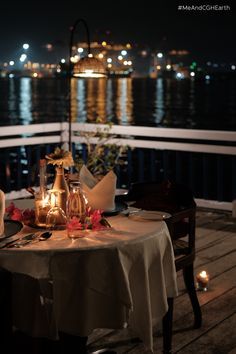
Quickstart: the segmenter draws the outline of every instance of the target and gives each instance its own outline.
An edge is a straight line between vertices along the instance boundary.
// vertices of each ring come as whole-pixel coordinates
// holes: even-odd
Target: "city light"
[[[66,61],[63,57],[61,60],[61,64],[62,62],[64,64]]]
[[[103,41],[102,43],[102,47],[103,45],[104,47],[107,45],[106,41]]]
[[[24,50],[28,50],[29,48],[29,44],[28,43],[24,43],[23,46],[22,46]]]
[[[167,70],[171,70],[171,65],[169,64],[167,64],[166,67]]]
[[[159,58],[163,58],[163,53],[159,52],[158,54],[157,52],[157,57]]]
[[[121,53],[122,56],[126,56],[127,55],[127,51],[126,50],[122,50]]]
[[[235,65],[231,65],[231,70],[235,70],[236,68],[236,66]]]
[[[122,60],[123,58],[123,56],[119,55],[118,58],[118,60]]]
[[[25,54],[23,54],[21,55],[19,60],[21,61],[19,62],[23,62],[27,59],[27,55]]]
[[[82,53],[84,51],[83,48],[80,47],[77,49],[78,53]]]
[[[12,59],[9,63],[10,66],[13,66],[15,63]]]
[[[190,72],[190,76],[193,77],[195,77],[195,72]]]
[[[112,61],[112,58],[108,58],[107,61],[109,63],[113,62]]]

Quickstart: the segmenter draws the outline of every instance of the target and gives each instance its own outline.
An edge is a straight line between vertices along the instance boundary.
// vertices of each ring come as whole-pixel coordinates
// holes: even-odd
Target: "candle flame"
[[[201,271],[199,275],[203,278],[208,278],[208,274],[207,273],[204,269],[203,271]]]

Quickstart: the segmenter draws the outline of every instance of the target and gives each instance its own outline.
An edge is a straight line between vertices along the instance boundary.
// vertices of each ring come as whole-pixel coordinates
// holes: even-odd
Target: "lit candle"
[[[197,289],[201,291],[207,291],[208,289],[209,278],[209,274],[204,270],[202,271],[198,274],[197,274],[196,278],[197,282]]]
[[[43,198],[40,194],[35,197],[35,224],[38,226],[42,227],[46,226],[46,217],[49,210],[50,209],[49,196],[47,195],[44,197]]]

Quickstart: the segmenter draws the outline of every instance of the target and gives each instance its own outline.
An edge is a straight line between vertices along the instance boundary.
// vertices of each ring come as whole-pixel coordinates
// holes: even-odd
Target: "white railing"
[[[128,145],[131,147],[135,147],[166,150],[182,151],[232,155],[236,155],[236,147],[232,144],[236,142],[236,132],[222,131],[197,130],[183,129],[163,128],[149,127],[113,125],[108,133],[120,136],[108,142],[113,143],[120,145]],[[1,127],[0,132],[0,148],[17,146],[53,143],[61,143],[68,142],[68,132],[69,126],[67,122],[61,123],[51,123]],[[79,132],[84,132],[95,131],[98,127],[102,129],[107,128],[107,125],[101,124],[72,123],[72,142],[79,143],[85,140],[79,136]],[[181,140],[204,140],[208,142],[213,141],[233,143],[227,146],[216,143],[212,144],[202,143],[198,143],[163,141],[158,140],[158,138]],[[41,137],[31,136],[35,134],[41,134]],[[141,139],[139,137],[146,137],[150,140]],[[56,135],[49,135],[49,133],[59,133]],[[18,136],[14,138],[8,138],[12,136]],[[94,142],[98,141],[94,138]]]
[[[165,150],[205,153],[236,156],[236,132],[222,131],[196,130],[132,126],[127,126],[113,125],[109,133],[117,136],[108,142],[120,145],[126,145],[139,148]],[[61,123],[51,123],[15,126],[11,126],[1,127],[0,132],[0,148],[19,146],[42,145],[54,143],[61,144],[68,142],[68,136],[69,126],[67,122]],[[96,131],[98,127],[103,130],[107,125],[98,124],[72,123],[72,142],[77,143],[85,142],[84,138],[80,136],[80,132]],[[200,206],[219,208],[220,209],[232,210],[235,203],[211,201],[207,200],[196,200]],[[93,142],[97,142],[97,138],[94,138]],[[40,134],[40,136],[35,136],[35,134]],[[168,139],[172,141],[162,141]]]

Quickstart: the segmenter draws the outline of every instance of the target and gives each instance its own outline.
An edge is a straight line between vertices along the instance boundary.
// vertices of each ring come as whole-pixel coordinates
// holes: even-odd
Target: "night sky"
[[[236,59],[235,43],[236,33],[235,23],[236,15],[235,7],[225,0],[213,2],[219,5],[230,5],[230,11],[184,11],[178,10],[178,5],[197,5],[212,3],[197,1],[181,1],[177,3],[173,1],[157,1],[154,8],[153,1],[143,1],[142,5],[135,5],[130,2],[124,1],[96,2],[95,5],[86,1],[74,3],[70,0],[64,0],[64,5],[61,1],[49,0],[47,1],[35,1],[31,2],[21,1],[16,5],[10,3],[1,5],[0,20],[0,61],[6,61],[19,52],[23,43],[28,42],[31,46],[31,50],[40,57],[44,51],[43,46],[47,43],[52,43],[66,53],[69,45],[70,27],[77,18],[83,18],[88,24],[90,30],[91,40],[106,40],[110,42],[114,42],[137,44],[141,46],[148,46],[154,49],[168,50],[173,49],[186,49],[190,51],[192,57],[199,61],[209,61],[235,63]],[[84,27],[79,25],[76,35],[76,41],[84,41],[86,37]]]

